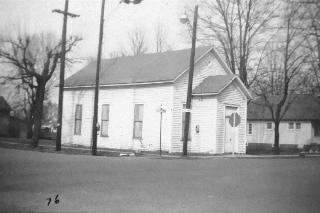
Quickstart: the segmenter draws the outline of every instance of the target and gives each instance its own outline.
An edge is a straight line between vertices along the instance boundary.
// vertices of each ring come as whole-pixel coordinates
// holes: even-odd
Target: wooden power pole
[[[99,91],[100,76],[101,62],[101,56],[102,50],[103,36],[104,16],[105,0],[102,0],[101,10],[100,23],[99,41],[98,48],[97,64],[96,73],[95,85],[94,102],[94,111],[92,127],[92,142],[91,151],[92,155],[97,155],[97,133],[99,125],[97,118],[98,118],[98,111]],[[135,4],[139,4],[143,1],[141,0],[122,0],[118,3],[124,3],[129,4],[131,3]]]
[[[91,149],[92,155],[97,155],[97,135],[98,127],[99,125],[97,120],[98,114],[98,107],[99,87],[100,76],[101,58],[102,47],[103,37],[103,32],[104,18],[104,14],[105,0],[102,0],[101,12],[100,21],[100,29],[99,38],[98,51],[97,62],[96,75],[95,86],[94,105],[94,113],[93,117],[92,134],[92,151]]]
[[[188,80],[187,99],[186,103],[185,122],[184,129],[183,148],[183,156],[187,156],[188,137],[189,135],[190,117],[190,113],[192,94],[193,75],[194,69],[195,47],[196,43],[197,20],[198,16],[198,5],[195,6],[193,25],[192,44],[190,59],[190,64]]]
[[[58,114],[57,132],[56,143],[56,151],[60,151],[61,149],[61,138],[62,122],[63,102],[64,79],[65,67],[65,63],[66,43],[67,21],[67,16],[74,17],[79,17],[79,15],[73,14],[68,12],[68,8],[69,0],[65,0],[65,6],[64,11],[62,11],[58,9],[53,10],[52,12],[55,12],[63,14],[63,19],[62,40],[61,58],[60,65],[60,72],[59,93]]]

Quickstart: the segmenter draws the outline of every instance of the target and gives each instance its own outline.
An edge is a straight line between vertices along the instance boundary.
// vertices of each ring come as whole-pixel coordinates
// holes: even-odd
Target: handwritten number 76
[[[58,196],[58,194],[55,196],[54,203],[57,204],[61,201],[58,199],[59,194]],[[51,202],[52,199],[50,197],[45,200],[48,200],[47,206],[49,206]]]

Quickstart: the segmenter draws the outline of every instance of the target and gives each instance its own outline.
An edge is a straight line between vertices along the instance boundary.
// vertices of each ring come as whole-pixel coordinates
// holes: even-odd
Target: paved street
[[[5,212],[9,211],[20,212],[46,211],[55,212],[186,212],[309,212],[320,212],[320,158],[272,159],[219,159],[215,158],[197,159],[177,159],[173,158],[159,159],[155,157],[96,157],[81,155],[70,155],[6,149],[0,148],[0,211]],[[52,198],[48,207],[48,202],[47,198]],[[56,195],[59,203],[54,202]]]

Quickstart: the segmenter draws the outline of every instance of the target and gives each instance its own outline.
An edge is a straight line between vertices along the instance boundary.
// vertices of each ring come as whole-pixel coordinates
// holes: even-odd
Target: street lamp
[[[97,133],[100,125],[99,124],[97,120],[98,116],[98,106],[99,88],[101,59],[102,46],[103,36],[104,13],[105,1],[105,0],[102,0],[100,23],[99,42],[98,49],[97,63],[96,74],[95,84],[94,101],[94,113],[93,117],[92,134],[92,145],[91,149],[92,155],[97,155]],[[134,4],[138,4],[142,2],[142,0],[121,0],[120,3],[124,3],[128,4],[132,3]]]
[[[189,20],[186,14],[183,14],[180,18],[180,22],[183,24],[187,24],[185,23],[189,22]]]
[[[198,15],[198,5],[195,5],[194,16],[193,22],[192,41],[192,45],[190,59],[189,74],[188,78],[187,99],[186,103],[185,120],[184,127],[183,148],[183,156],[187,156],[188,137],[189,133],[190,119],[190,113],[192,94],[193,75],[194,69],[195,48],[196,42],[197,21]],[[185,24],[189,21],[186,15],[184,14],[180,19],[181,23]]]

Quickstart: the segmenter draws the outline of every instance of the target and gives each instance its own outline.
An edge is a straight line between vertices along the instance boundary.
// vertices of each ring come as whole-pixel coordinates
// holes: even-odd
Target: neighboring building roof
[[[11,109],[11,108],[5,99],[1,96],[0,97],[0,111],[5,111],[9,112]]]
[[[220,93],[221,92],[229,85],[234,81],[238,82],[241,89],[248,98],[251,98],[251,95],[241,81],[236,75],[232,74],[228,75],[223,75],[209,76],[202,81],[192,92],[193,95],[215,95]]]
[[[313,95],[312,94],[308,95],[302,95],[300,94],[295,97],[289,107],[282,120],[299,120],[303,121],[312,120],[320,120],[320,99]],[[272,120],[272,117],[269,108],[264,104],[264,100],[260,98],[248,104],[248,108],[247,119],[250,120]],[[276,103],[277,98],[278,97],[274,97],[272,102]]]
[[[159,83],[173,82],[189,68],[190,49],[185,49],[183,50],[171,51],[160,53],[147,54],[135,56],[129,56],[110,59],[105,59],[101,61],[100,85],[108,86],[130,84],[153,83]],[[65,81],[65,87],[86,87],[95,85],[96,62],[92,62],[67,79]],[[196,48],[195,61],[196,62],[214,48],[206,45],[206,47],[200,47]]]

